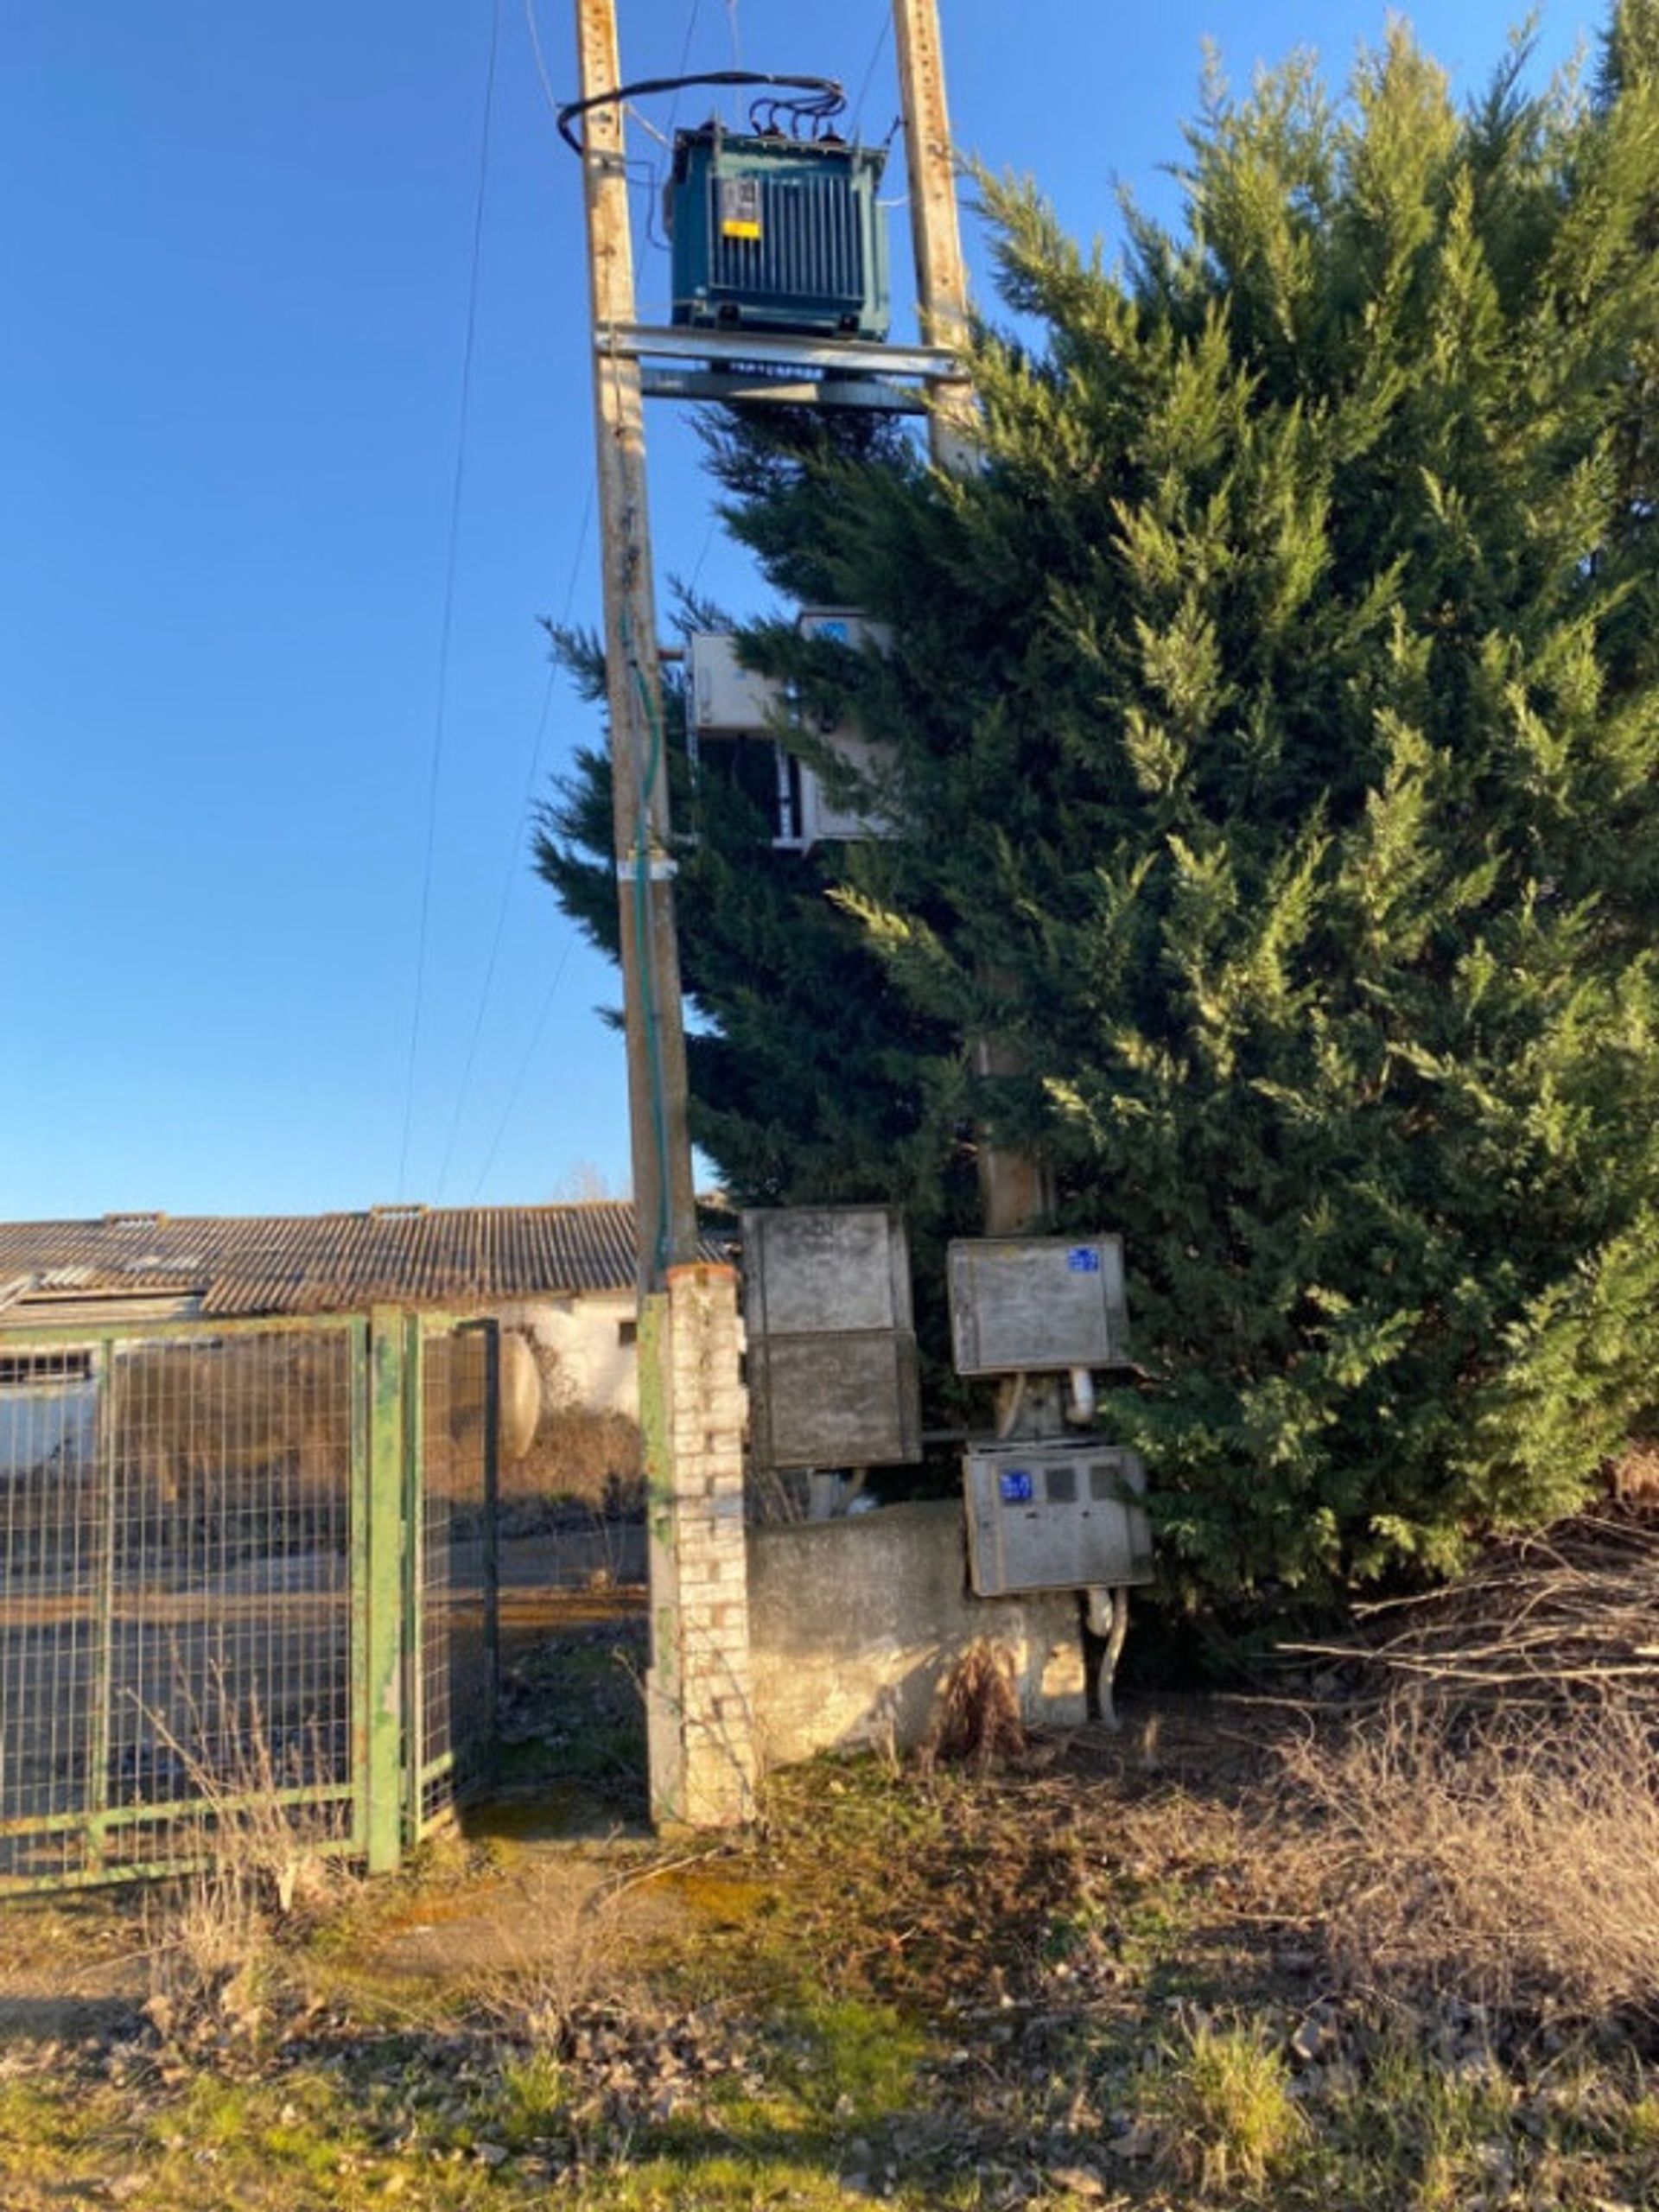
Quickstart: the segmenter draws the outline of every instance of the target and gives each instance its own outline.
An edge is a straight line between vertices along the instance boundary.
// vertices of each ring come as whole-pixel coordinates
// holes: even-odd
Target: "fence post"
[[[370,1319],[369,1447],[361,1568],[363,1600],[359,1616],[365,1738],[360,1770],[364,1796],[363,1840],[370,1872],[391,1871],[400,1861],[403,1834],[404,1710],[404,1491],[408,1429],[404,1318],[396,1308],[374,1308]]]
[[[484,1644],[490,1757],[498,1740],[501,1689],[499,1601],[499,1458],[502,1332],[499,1322],[492,1319],[485,1326],[486,1366],[485,1421],[482,1474]]]
[[[96,1457],[99,1529],[96,1553],[97,1582],[86,1784],[86,1839],[91,1867],[101,1871],[106,1863],[109,1829],[105,1816],[111,1805],[110,1777],[116,1677],[115,1555],[118,1531],[116,1427],[117,1349],[112,1339],[101,1340],[96,1353]]]

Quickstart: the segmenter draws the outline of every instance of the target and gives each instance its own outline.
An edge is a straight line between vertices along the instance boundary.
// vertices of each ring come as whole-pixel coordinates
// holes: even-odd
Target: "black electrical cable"
[[[562,105],[556,117],[560,134],[573,151],[582,155],[585,147],[570,127],[575,118],[594,106],[618,104],[650,94],[674,92],[693,86],[767,86],[817,94],[817,99],[774,104],[822,122],[842,112],[848,104],[844,88],[836,79],[811,76],[783,75],[743,70],[730,70],[640,80]]]

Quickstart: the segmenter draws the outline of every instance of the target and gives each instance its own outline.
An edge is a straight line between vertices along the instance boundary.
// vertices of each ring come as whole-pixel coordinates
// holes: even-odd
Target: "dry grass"
[[[582,1507],[596,1515],[614,1516],[639,1512],[644,1505],[643,1446],[638,1424],[621,1414],[563,1406],[544,1413],[530,1452],[500,1471],[500,1504],[510,1514],[559,1507]]]
[[[1003,1647],[982,1638],[967,1648],[941,1684],[935,1712],[925,1739],[918,1751],[918,1761],[924,1771],[939,1761],[964,1764],[982,1775],[1001,1759],[1020,1755],[1027,1748],[1027,1736],[1021,1717],[1012,1657]]]
[[[152,1712],[149,1724],[179,1761],[198,1802],[202,1847],[212,1858],[200,1871],[147,1899],[144,1925],[149,1995],[144,2011],[163,2042],[181,2050],[257,2044],[266,2021],[278,1951],[340,1910],[362,1885],[343,1859],[326,1809],[296,1801],[293,1776],[280,1770],[257,1698],[236,1706],[221,1681],[215,1684],[219,1739],[236,1747],[232,1761],[207,1763]]]
[[[1638,1714],[1614,1703],[1580,1714],[1570,1728],[1486,1715],[1477,1727],[1437,1702],[1401,1696],[1330,1742],[1315,1734],[1282,1750],[1290,1797],[1277,1831],[1287,1858],[1280,1874],[1304,1888],[1303,1909],[1322,1914],[1329,1950],[1351,1986],[1409,2002],[1452,1996],[1511,2019],[1551,2018],[1587,2022],[1631,2013],[1659,2020],[1659,1804],[1652,1738]]]
[[[574,1881],[559,1889],[544,1888],[537,1892],[534,1953],[491,1974],[476,1987],[474,2002],[496,2029],[530,2044],[564,2049],[578,2020],[586,2012],[614,2000],[626,1980],[621,1961],[624,1923],[618,1905],[622,1885],[613,1882],[596,1885]]]
[[[272,1930],[268,1904],[256,1877],[233,1859],[226,1859],[146,1900],[143,1922],[149,1995],[143,2010],[163,2045],[181,2053],[194,2053],[209,2046],[256,2045],[266,2019],[272,1952]]]

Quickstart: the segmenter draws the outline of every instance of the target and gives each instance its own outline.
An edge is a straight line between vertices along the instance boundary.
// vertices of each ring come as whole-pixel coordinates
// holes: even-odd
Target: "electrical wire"
[[[892,34],[893,23],[891,13],[885,11],[874,46],[853,101],[849,125],[851,135],[856,138],[864,104],[877,66],[886,45]]]
[[[482,985],[448,1134],[437,1185],[437,1202],[442,1203],[494,982],[513,891],[520,877],[521,834],[531,818],[557,677],[556,667],[550,667],[523,792],[518,811]],[[560,618],[560,627],[568,626],[592,521],[596,494],[595,479],[591,475]],[[503,1133],[499,1129],[491,1148],[492,1160]]]
[[[671,1256],[672,1236],[668,1109],[661,1046],[661,1018],[657,996],[650,909],[652,804],[663,760],[664,729],[658,702],[639,664],[630,619],[625,607],[621,625],[624,652],[651,737],[650,749],[639,788],[632,864],[636,966],[640,983],[642,1024],[647,1065],[652,1134],[657,1154],[658,1217],[654,1227],[654,1276],[659,1280]],[[638,1224],[642,1237],[645,1224]]]
[[[519,879],[520,834],[529,819],[540,768],[557,674],[556,668],[550,670],[502,890],[486,969],[439,1179],[440,1201],[461,1121],[492,988],[512,891]],[[518,1095],[552,1002],[553,993],[569,960],[569,944],[568,941],[534,1028],[531,1046],[515,1080],[474,1189],[474,1201],[483,1185],[517,1105]],[[596,498],[596,477],[591,474],[558,624],[562,628],[569,626],[593,518]]]
[[[563,104],[557,111],[557,124],[561,137],[575,153],[582,154],[585,147],[571,126],[577,118],[596,106],[621,105],[648,95],[678,91],[694,85],[771,86],[810,93],[813,99],[767,104],[820,124],[840,114],[847,105],[845,91],[838,80],[826,78],[732,69],[632,81],[618,87]]]
[[[486,1184],[502,1141],[512,1118],[554,1004],[575,941],[574,932],[567,939],[543,1000],[532,1033],[512,1084],[506,1105],[503,1110],[473,1190],[473,1203],[477,1204]]]
[[[543,56],[535,7],[535,0],[524,0],[524,13],[540,85],[548,105],[556,117],[560,105],[551,83]]]
[[[658,228],[658,215],[664,181],[664,164],[653,163],[651,168],[650,189],[646,196],[645,232],[647,246],[664,254],[671,251],[671,241]],[[683,79],[690,59],[700,10],[701,0],[690,0],[686,31],[677,67],[677,74]],[[677,92],[671,104],[664,132],[660,136],[671,150],[679,114],[679,99]]]
[[[700,550],[685,588],[688,594],[695,594],[704,566],[714,543],[718,527],[718,518],[710,520],[706,530]]]
[[[677,65],[677,73],[683,75],[689,61],[701,7],[701,0],[690,0],[686,32]],[[677,96],[671,107],[667,126],[668,134],[671,137],[677,121],[679,103]]]
[[[517,869],[520,836],[537,772],[556,679],[556,671],[550,668],[544,688],[524,801],[515,825],[512,859],[498,906],[482,985],[448,1131],[436,1185],[436,1203],[442,1205],[497,969]]]
[[[501,13],[500,0],[493,0],[480,146],[461,383],[455,461],[451,488],[429,772],[413,1004],[410,1033],[397,1192],[400,1202],[408,1195],[406,1184],[427,969],[432,888],[446,722],[462,493],[470,417],[471,391],[479,301],[483,226],[487,194]]]

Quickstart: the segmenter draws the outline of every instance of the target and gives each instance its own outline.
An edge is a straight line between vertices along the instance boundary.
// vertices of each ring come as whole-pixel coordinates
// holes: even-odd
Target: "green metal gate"
[[[177,1872],[212,1854],[217,1832],[255,1808],[283,1808],[315,1845],[385,1869],[442,1818],[483,1769],[493,1729],[495,1665],[493,1510],[496,1366],[493,1326],[381,1310],[318,1320],[0,1331],[0,1892]]]

